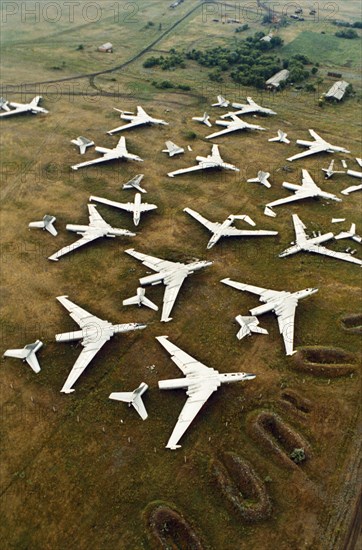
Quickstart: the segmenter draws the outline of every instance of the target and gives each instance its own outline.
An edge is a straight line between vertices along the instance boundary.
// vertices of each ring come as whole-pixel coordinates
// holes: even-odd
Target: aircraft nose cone
[[[247,380],[251,380],[257,377],[256,376],[255,374],[247,373],[246,372],[244,379]]]

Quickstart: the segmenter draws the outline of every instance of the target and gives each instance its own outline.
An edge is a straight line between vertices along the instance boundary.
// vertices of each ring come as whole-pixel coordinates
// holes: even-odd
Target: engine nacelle
[[[295,191],[299,191],[297,190],[301,189],[301,186],[299,185],[287,182],[283,182],[282,186],[287,189]]]
[[[163,281],[163,277],[165,277],[159,273],[156,273],[151,275],[140,278],[140,280],[139,280],[141,285],[154,285],[159,284]]]

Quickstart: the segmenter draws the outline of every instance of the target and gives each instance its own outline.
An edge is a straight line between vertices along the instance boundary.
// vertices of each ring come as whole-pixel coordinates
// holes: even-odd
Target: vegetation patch
[[[177,549],[202,550],[205,548],[195,531],[179,512],[172,508],[168,504],[161,501],[154,501],[147,506],[144,512],[144,516],[147,526],[147,530],[153,545],[155,549],[175,550]]]
[[[349,332],[360,334],[362,333],[362,314],[350,314],[352,315],[348,315],[341,318],[341,322],[343,329]]]
[[[331,378],[348,375],[356,371],[356,356],[352,353],[346,351],[340,348],[332,348],[319,346],[303,347],[294,355],[294,364],[297,369],[312,375]]]
[[[216,459],[212,460],[210,466],[212,477],[215,481],[221,492],[226,499],[244,520],[248,522],[255,522],[263,520],[269,517],[271,512],[271,503],[264,484],[257,475],[248,463],[235,453],[231,452],[223,453],[222,462]]]
[[[303,449],[306,461],[311,457],[311,451],[310,446],[304,438],[284,421],[283,419],[274,413],[267,411],[262,411],[250,419],[248,429],[250,434],[268,453],[272,453],[277,458],[281,465],[290,468],[295,467],[296,462],[292,458],[295,449]]]

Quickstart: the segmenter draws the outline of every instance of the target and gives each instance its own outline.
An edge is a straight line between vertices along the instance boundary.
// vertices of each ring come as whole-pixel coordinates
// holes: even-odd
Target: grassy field
[[[209,108],[220,88],[207,80],[207,70],[190,63],[185,70],[168,73],[143,69],[141,58],[120,72],[96,78],[95,84],[104,90],[121,92],[124,98],[66,95],[66,84],[58,85],[65,95],[53,95],[40,87],[50,114],[2,120],[1,204],[2,272],[1,342],[3,350],[41,339],[46,343],[38,355],[43,370],[37,376],[19,362],[7,358],[1,369],[1,539],[3,549],[49,548],[144,549],[160,548],[150,537],[144,510],[156,500],[178,509],[202,539],[205,547],[214,550],[289,548],[340,548],[347,528],[346,520],[353,507],[359,419],[360,372],[338,377],[301,372],[294,358],[286,358],[276,319],[270,313],[259,320],[270,333],[237,341],[234,317],[259,304],[256,297],[224,286],[219,281],[225,277],[270,288],[296,290],[309,286],[318,287],[320,292],[300,303],[296,315],[295,347],[318,346],[346,349],[360,359],[360,334],[343,331],[341,317],[361,312],[360,273],[358,266],[307,254],[280,260],[276,255],[294,239],[290,214],[297,213],[310,230],[339,231],[353,221],[362,227],[359,193],[344,197],[342,203],[312,201],[278,208],[275,220],[262,215],[264,204],[289,193],[280,187],[283,181],[300,183],[301,168],[307,168],[323,189],[336,193],[358,181],[341,174],[326,182],[320,169],[329,163],[331,155],[312,156],[304,162],[286,163],[285,158],[297,152],[296,138],[308,139],[307,128],[314,128],[332,142],[352,150],[346,157],[349,168],[358,169],[353,157],[361,156],[357,98],[319,109],[315,95],[290,90],[274,95],[238,88],[226,80],[221,90],[234,101],[248,94],[279,112],[276,117],[249,119],[268,128],[268,132],[232,134],[217,141],[224,159],[240,167],[240,173],[214,172],[169,178],[166,172],[193,164],[196,155],[208,155],[212,144],[204,139],[209,129],[189,120],[208,108],[213,122],[223,111]],[[66,24],[54,26],[54,46],[51,28],[35,27],[24,36],[25,57],[9,45],[20,40],[16,30],[8,31],[4,60],[6,80],[18,83],[42,80],[55,73],[66,75],[85,68],[72,58],[77,43],[97,44],[109,26],[83,27],[77,19],[78,32]],[[163,449],[185,400],[184,392],[159,392],[157,380],[179,377],[179,371],[154,337],[162,334],[199,360],[221,372],[246,371],[258,374],[254,381],[222,388],[212,397],[184,437],[179,452]],[[66,223],[87,223],[87,199],[92,193],[119,201],[131,200],[132,194],[121,190],[122,183],[143,171],[147,202],[158,204],[158,210],[142,217],[136,237],[104,240],[64,257],[55,265],[46,258],[77,237],[65,230]],[[123,252],[130,248],[172,260],[211,259],[215,264],[187,279],[179,295],[170,324],[160,325],[158,312],[122,306],[122,300],[132,295],[147,269]],[[100,351],[69,396],[58,393],[80,351],[80,345],[55,344],[54,335],[77,327],[55,298],[63,294],[93,313],[113,323],[147,322],[145,331],[115,337]],[[223,461],[223,451],[231,451],[248,461],[264,485],[271,503],[271,516],[250,525],[228,504],[210,474],[213,460]],[[120,122],[113,106],[133,111],[140,102],[149,113],[170,122],[169,126],[145,128],[126,132],[128,150],[144,158],[144,163],[116,163],[74,172],[69,166],[81,160],[70,140],[80,134],[92,138],[97,145],[112,146],[119,140],[104,133]],[[277,415],[308,443],[312,454],[302,466],[286,467],[255,438],[254,418],[264,411]],[[188,205],[216,222],[232,214],[249,214],[260,229],[276,229],[280,235],[261,239],[226,239],[207,252],[208,232],[181,210]],[[143,380],[151,387],[144,400],[150,418],[143,423],[132,409],[107,399],[110,392],[134,389]],[[144,2],[138,29],[152,21],[159,22],[163,12],[169,26],[195,5],[187,0],[174,12],[158,2]],[[185,23],[156,46],[160,49],[206,41],[197,30],[197,13]],[[128,26],[125,59],[137,53],[159,31],[157,25],[140,36]],[[27,224],[47,213],[56,215],[59,234],[55,239],[45,232],[28,229]],[[133,229],[132,218],[100,204],[99,211],[112,226]],[[164,78],[191,84],[191,93],[158,91],[150,83]],[[171,160],[161,150],[167,138],[194,150]],[[271,171],[272,189],[245,183],[260,169]],[[114,57],[94,54],[88,72],[114,64]],[[267,141],[280,127],[288,132],[292,145],[272,144]],[[229,25],[209,25],[221,40],[233,40]],[[33,55],[25,42],[37,44],[46,41],[45,59]],[[148,288],[147,295],[161,307],[163,286]],[[49,72],[48,65],[65,58],[65,70]],[[346,240],[330,244],[337,250],[359,246]],[[346,217],[346,224],[331,225],[331,217]],[[62,51],[59,57],[54,54],[59,35]],[[287,399],[288,392],[300,397],[293,402]],[[73,38],[67,51],[67,28]],[[96,158],[91,149],[84,159]],[[198,139],[190,139],[189,132],[195,131]]]
[[[311,59],[315,58],[317,52],[319,63],[329,67],[352,67],[357,68],[361,66],[361,57],[360,40],[356,39],[352,40],[344,39],[339,38],[331,34],[322,34],[309,31],[301,33],[291,42],[286,45],[283,49],[283,53],[293,55],[302,52]]]

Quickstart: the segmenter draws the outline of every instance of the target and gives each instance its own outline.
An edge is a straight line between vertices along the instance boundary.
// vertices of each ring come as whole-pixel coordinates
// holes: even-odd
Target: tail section
[[[148,385],[146,383],[142,382],[139,387],[132,392],[114,392],[109,395],[110,399],[121,401],[128,403],[129,406],[132,405],[143,420],[147,419],[148,415],[141,396],[142,396],[144,392],[148,389]]]

